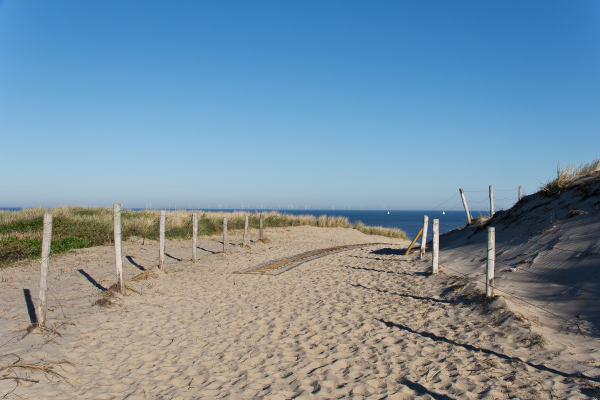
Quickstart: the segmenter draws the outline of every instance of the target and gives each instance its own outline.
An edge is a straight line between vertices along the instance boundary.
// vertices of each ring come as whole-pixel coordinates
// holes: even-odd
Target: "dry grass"
[[[484,225],[488,226],[487,225],[490,220],[491,219],[489,215],[484,215],[480,214],[479,216],[475,218],[471,218],[471,224],[469,225],[475,225],[477,226]]]
[[[122,305],[122,299],[117,296],[116,285],[112,285],[114,286],[102,292],[98,297],[91,305],[94,306],[98,306],[102,308],[106,308],[111,307],[117,305]]]
[[[134,276],[130,281],[137,282],[151,278],[157,278],[159,277],[158,273],[152,270],[149,270]]]
[[[34,372],[41,372],[48,376],[62,379],[70,385],[69,381],[62,375],[54,370],[52,366],[65,364],[74,365],[68,361],[63,361],[44,363],[36,363],[30,364],[20,363],[20,359],[13,364],[0,364],[0,380],[13,380],[19,384],[22,382],[40,382],[26,376],[24,377],[17,373],[15,370],[24,370]]]
[[[399,229],[390,228],[386,228],[379,226],[366,226],[360,221],[358,221],[351,227],[365,234],[370,235],[374,235],[407,240],[411,240],[410,239],[405,232]]]
[[[523,344],[527,347],[529,348],[534,347],[539,347],[540,349],[544,349],[548,346],[548,341],[543,335],[539,334],[530,334],[532,335],[522,337],[517,339],[518,342]]]
[[[92,307],[97,306],[105,308],[123,304],[122,295],[118,291],[117,284],[113,284],[106,290],[100,293],[97,299],[92,303]],[[159,278],[159,273],[155,269],[151,269],[136,275],[128,281],[124,282],[125,292],[133,292],[138,294],[142,294],[131,285],[128,283],[134,282],[138,282],[147,280],[151,278]]]
[[[39,256],[41,251],[42,219],[44,213],[53,214],[52,241],[52,254],[57,254],[71,249],[113,244],[114,240],[113,231],[113,209],[98,207],[92,208],[77,206],[68,207],[62,206],[48,209],[44,208],[26,209],[15,211],[0,211],[0,265],[5,266],[21,260],[28,260]],[[264,228],[308,225],[320,227],[339,227],[358,230],[366,234],[397,238],[408,239],[402,230],[377,227],[368,227],[360,222],[352,225],[346,217],[329,217],[323,214],[317,218],[312,215],[293,215],[274,212],[264,212]],[[206,212],[198,211],[198,234],[203,237],[222,233],[223,217],[228,219],[228,230],[240,230],[244,228],[245,217],[249,215],[249,226],[258,230],[261,213],[233,212]],[[159,226],[160,210],[137,211],[123,210],[121,215],[122,235],[123,240],[133,236],[157,240],[159,236]],[[184,210],[167,212],[165,232],[166,237],[172,239],[192,239],[192,213]]]
[[[570,164],[562,165],[558,162],[557,169],[557,175],[555,179],[546,182],[540,187],[540,191],[549,196],[557,194],[569,187],[572,183],[578,179],[586,176],[600,169],[600,158],[599,158],[587,163],[576,165]]]

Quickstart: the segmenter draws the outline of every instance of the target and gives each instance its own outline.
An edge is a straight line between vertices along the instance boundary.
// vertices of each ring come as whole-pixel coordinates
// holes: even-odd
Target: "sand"
[[[578,378],[577,373],[597,376],[598,353],[572,354],[563,342],[556,344],[552,335],[567,335],[552,327],[542,326],[510,299],[498,298],[489,302],[480,302],[481,286],[446,270],[433,277],[427,273],[431,261],[419,261],[418,252],[404,256],[408,241],[368,236],[352,229],[296,227],[265,230],[270,243],[257,242],[257,232],[252,229],[250,245],[242,248],[239,233],[230,234],[231,251],[224,255],[219,237],[199,240],[199,262],[191,263],[191,241],[167,241],[167,264],[164,272],[155,270],[158,258],[158,243],[134,238],[124,243],[124,270],[126,281],[149,269],[155,277],[127,283],[131,289],[126,296],[116,295],[110,307],[91,306],[115,280],[113,247],[95,247],[55,257],[51,260],[48,330],[29,330],[32,311],[27,309],[26,290],[37,305],[39,266],[36,262],[0,270],[2,312],[0,364],[14,367],[0,371],[0,397],[38,399],[162,399],[230,398],[235,399],[365,399],[506,399],[593,398],[598,380]],[[347,250],[303,263],[279,275],[233,274],[246,268],[308,251],[335,246],[373,242],[386,243]],[[24,368],[17,365],[46,366],[58,374]]]

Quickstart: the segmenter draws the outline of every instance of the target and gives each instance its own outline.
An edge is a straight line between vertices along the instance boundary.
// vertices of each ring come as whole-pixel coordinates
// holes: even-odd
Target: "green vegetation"
[[[16,261],[39,258],[41,254],[41,246],[43,213],[53,214],[52,239],[51,247],[53,254],[65,252],[69,250],[109,244],[113,243],[113,210],[109,208],[63,207],[49,209],[40,208],[15,211],[0,211],[0,265],[5,266]],[[311,215],[299,215],[281,214],[277,212],[266,212],[264,216],[264,228],[298,226],[305,225],[321,227],[338,227],[354,229],[369,235],[376,235],[394,238],[407,239],[406,235],[402,230],[377,227],[367,227],[361,221],[353,225],[344,217],[328,217],[324,215],[317,218]],[[249,215],[249,226],[258,229],[260,213],[249,214],[242,212],[199,212],[198,234],[208,236],[222,233],[223,217],[228,218],[228,229],[239,230],[244,228],[245,216]],[[160,211],[131,211],[123,210],[122,215],[122,236],[124,240],[132,236],[158,240]],[[185,211],[167,212],[165,232],[166,238],[177,239],[192,239],[192,225],[191,212]]]
[[[561,166],[559,162],[557,166],[557,177],[554,179],[546,182],[540,187],[540,191],[547,196],[551,196],[560,193],[578,179],[591,174],[600,169],[600,157],[590,162],[584,164],[576,165],[569,164]]]

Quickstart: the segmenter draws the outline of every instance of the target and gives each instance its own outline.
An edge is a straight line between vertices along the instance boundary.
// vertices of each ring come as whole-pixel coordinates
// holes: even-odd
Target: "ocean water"
[[[432,223],[433,219],[440,219],[440,234],[467,225],[466,216],[464,211],[433,211],[373,210],[273,210],[278,212],[296,215],[307,214],[317,217],[322,215],[347,217],[351,224],[361,220],[365,225],[372,226],[380,226],[388,228],[397,228],[403,230],[411,239],[416,235],[423,224],[423,215],[429,215],[428,241],[432,239]],[[271,211],[269,210],[242,210],[251,212],[258,211]],[[471,215],[478,215],[478,212],[471,212]],[[235,211],[233,210],[221,210],[224,211]]]

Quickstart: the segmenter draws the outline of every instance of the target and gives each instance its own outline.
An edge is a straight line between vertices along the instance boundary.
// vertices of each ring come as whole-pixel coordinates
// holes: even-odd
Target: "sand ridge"
[[[52,367],[68,380],[20,369],[17,373],[40,382],[23,382],[18,388],[11,379],[0,381],[0,393],[12,392],[6,398],[184,399],[201,398],[329,399],[334,398],[378,399],[447,398],[590,398],[589,381],[577,380],[575,371],[563,371],[560,355],[544,349],[535,340],[535,325],[514,318],[508,303],[500,299],[489,304],[479,302],[477,288],[464,279],[443,274],[431,277],[426,272],[431,263],[418,261],[418,255],[403,256],[407,241],[365,235],[352,229],[297,227],[266,230],[270,243],[251,242],[250,248],[237,247],[242,238],[230,234],[231,252],[223,255],[219,237],[199,241],[201,259],[193,265],[189,241],[168,241],[166,272],[157,272],[158,278],[128,283],[139,293],[131,292],[110,309],[90,306],[114,280],[114,253],[110,247],[91,248],[52,259],[50,285],[52,293],[48,319],[58,334],[25,331],[30,323],[23,289],[29,289],[36,303],[39,266],[34,263],[1,271],[3,312],[2,337],[2,363],[31,363],[70,362]],[[358,248],[310,261],[279,275],[241,275],[232,273],[274,259],[282,258],[321,248],[368,242],[390,243]],[[157,265],[158,243],[136,239],[124,243],[125,280]]]

